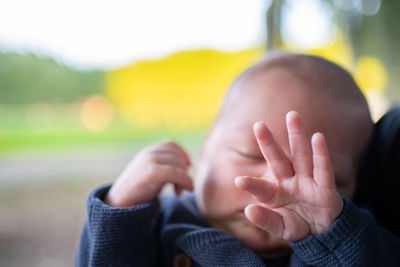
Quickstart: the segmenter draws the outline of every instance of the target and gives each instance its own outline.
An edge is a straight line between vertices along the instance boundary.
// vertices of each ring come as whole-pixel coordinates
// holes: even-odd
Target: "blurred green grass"
[[[202,139],[205,129],[196,129],[189,131],[183,131],[160,127],[152,129],[139,127],[135,128],[129,126],[123,121],[116,116],[107,128],[98,132],[89,130],[83,126],[77,113],[75,105],[57,107],[56,105],[50,110],[51,114],[34,114],[32,119],[30,112],[31,105],[0,105],[0,155],[31,150],[67,149],[72,147],[79,148],[98,146],[111,146],[132,145],[139,146],[147,144],[156,140],[163,140],[170,139],[174,140],[181,139],[187,140],[187,142],[197,142]]]

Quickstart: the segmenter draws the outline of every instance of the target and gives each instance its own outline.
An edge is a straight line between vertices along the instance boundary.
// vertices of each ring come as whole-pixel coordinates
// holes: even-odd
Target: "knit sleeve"
[[[313,234],[304,239],[295,242],[291,242],[291,246],[298,257],[309,265],[318,266],[400,266],[400,239],[394,235],[377,225],[372,215],[367,211],[359,208],[347,199],[343,198],[344,206],[342,213],[326,231],[320,234]]]
[[[157,257],[156,238],[153,228],[158,213],[159,207],[158,201],[156,201],[126,208],[116,208],[106,205],[102,200],[111,186],[102,186],[93,190],[89,195],[87,201],[87,218],[83,227],[75,259],[75,266],[155,266]]]

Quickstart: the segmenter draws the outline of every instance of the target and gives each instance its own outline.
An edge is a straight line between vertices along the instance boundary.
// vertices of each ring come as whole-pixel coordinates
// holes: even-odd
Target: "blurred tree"
[[[400,10],[400,1],[396,0],[363,0],[357,5],[357,9],[342,12],[342,18],[346,21],[344,27],[348,28],[354,50],[354,54],[357,59],[363,56],[374,56],[381,59],[385,66],[389,77],[386,91],[389,99],[399,101],[400,97],[400,77],[398,74],[400,70],[400,53],[398,53],[398,47],[400,43],[400,17],[398,14]]]
[[[103,73],[99,71],[80,71],[71,69],[58,63],[54,60],[49,58],[42,58],[32,54],[28,54],[24,55],[15,53],[0,53],[0,104],[8,103],[11,104],[19,104],[35,102],[75,101],[83,95],[98,93],[103,91]]]
[[[400,53],[397,52],[400,41],[400,17],[398,13],[400,10],[400,0],[318,0],[328,3],[334,11],[335,16],[334,20],[341,31],[346,34],[352,48],[353,60],[353,67],[363,57],[374,57],[380,59],[388,73],[388,81],[385,92],[392,104],[400,99],[400,75],[398,75],[400,68]],[[282,40],[281,33],[281,28],[282,6],[290,0],[273,0],[266,14],[267,30],[267,49],[272,49],[281,48],[285,45]]]
[[[281,29],[281,19],[282,5],[284,1],[285,0],[273,0],[267,12],[266,22],[267,24],[267,48],[268,50],[281,48],[283,43],[282,44]]]

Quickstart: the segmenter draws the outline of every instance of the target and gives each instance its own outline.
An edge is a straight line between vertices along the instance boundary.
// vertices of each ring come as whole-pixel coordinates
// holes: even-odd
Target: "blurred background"
[[[375,120],[400,101],[400,54],[397,50],[400,44],[400,2],[396,0],[218,0],[155,0],[139,1],[73,0],[65,1],[35,0],[0,0],[0,266],[71,266],[80,229],[85,217],[85,199],[90,189],[97,185],[114,181],[133,155],[143,146],[162,140],[171,139],[183,145],[195,160],[205,131],[210,124],[229,85],[236,75],[273,49],[282,49],[319,55],[339,63],[352,73],[367,97]]]

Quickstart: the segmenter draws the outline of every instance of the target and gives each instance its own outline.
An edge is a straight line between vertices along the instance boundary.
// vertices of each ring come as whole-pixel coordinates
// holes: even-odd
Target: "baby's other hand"
[[[164,184],[169,183],[174,183],[177,195],[184,189],[193,190],[192,180],[187,173],[190,163],[189,156],[180,146],[173,142],[169,141],[158,144],[144,149],[135,156],[110,189],[105,199],[105,203],[114,207],[127,207],[145,203],[154,200],[161,190]]]
[[[336,189],[334,176],[325,139],[321,133],[317,133],[312,136],[311,144],[307,139],[298,116],[297,112],[288,112],[287,117],[287,125],[291,156],[287,156],[281,147],[275,140],[267,126],[263,123],[255,123],[254,132],[261,151],[268,165],[268,169],[263,177],[239,177],[234,181],[238,187],[252,194],[258,202],[248,206],[245,210],[246,217],[259,228],[285,240],[296,241],[304,238],[311,234],[324,232],[339,215],[343,207],[343,202]]]

